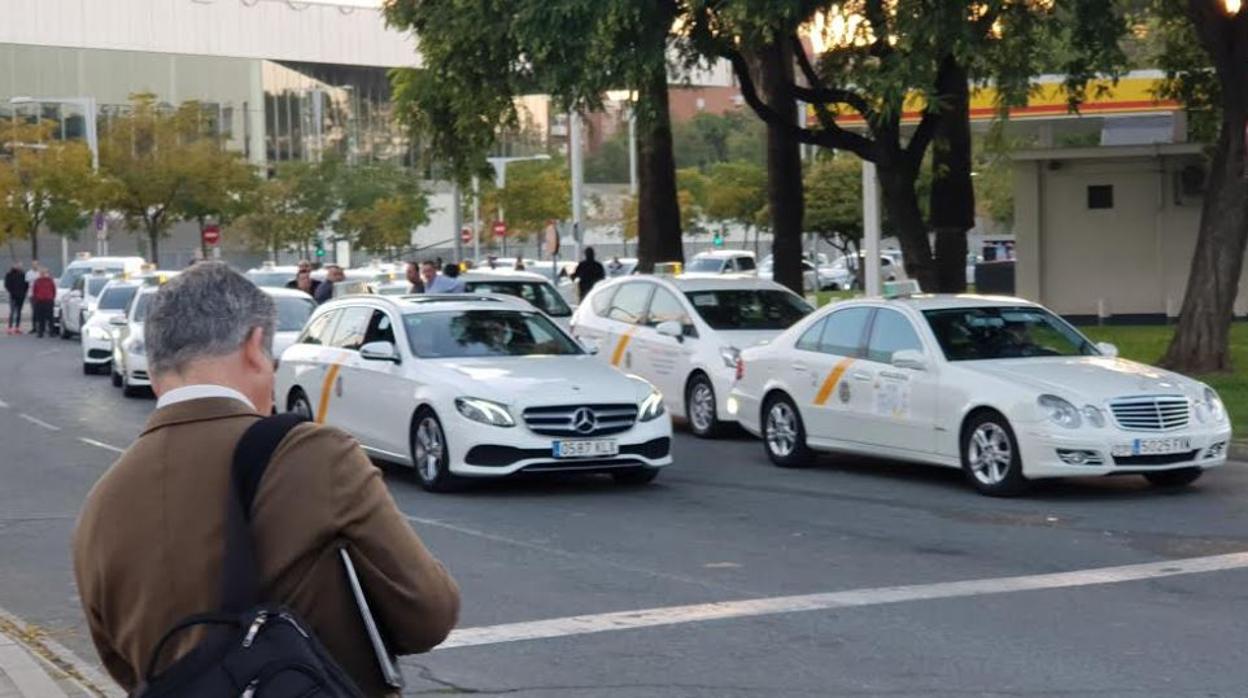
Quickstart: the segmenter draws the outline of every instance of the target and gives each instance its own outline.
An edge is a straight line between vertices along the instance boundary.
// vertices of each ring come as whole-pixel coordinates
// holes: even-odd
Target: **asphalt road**
[[[1221,570],[1187,574],[1184,559],[1248,551],[1248,469],[1234,464],[1180,493],[1161,493],[1137,478],[1047,482],[1025,498],[998,501],[973,494],[953,471],[862,459],[826,458],[810,470],[784,471],[769,465],[759,444],[743,436],[712,443],[677,434],[674,466],[648,487],[622,488],[596,477],[489,484],[455,495],[427,495],[402,468],[386,469],[393,496],[433,551],[449,565],[464,590],[463,627],[460,645],[404,661],[412,695],[466,693],[544,696],[1248,696],[1248,558],[1219,558]],[[77,342],[0,336],[0,608],[35,625],[82,657],[94,659],[73,586],[68,545],[75,517],[88,488],[143,425],[154,401],[124,399],[105,377],[81,375]],[[1082,572],[1055,578],[1037,576],[1157,562],[1133,581],[1107,582],[1106,573]],[[609,617],[600,614],[672,607],[695,607]],[[850,590],[862,592],[824,597],[785,598]],[[570,616],[589,616],[580,620],[531,624]]]

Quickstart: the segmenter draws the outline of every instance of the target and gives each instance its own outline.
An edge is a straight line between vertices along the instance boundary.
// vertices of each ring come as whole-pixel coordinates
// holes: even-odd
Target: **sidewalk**
[[[86,698],[93,695],[80,687],[65,674],[56,670],[48,663],[30,653],[26,647],[0,632],[0,698]]]

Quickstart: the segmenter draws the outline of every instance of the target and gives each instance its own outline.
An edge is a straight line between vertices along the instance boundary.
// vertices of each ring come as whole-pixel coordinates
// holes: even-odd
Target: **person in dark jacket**
[[[4,286],[9,298],[10,311],[6,330],[7,334],[16,335],[21,333],[20,327],[23,307],[28,289],[25,279],[25,274],[20,263],[15,263],[4,278]]]
[[[584,251],[584,260],[578,264],[573,274],[573,278],[577,281],[579,297],[583,301],[594,286],[605,277],[605,271],[602,264],[596,261],[593,247],[587,247]]]
[[[326,279],[322,281],[313,294],[314,298],[318,305],[330,300],[334,297],[334,288],[335,284],[346,280],[345,273],[339,265],[331,264],[326,267],[327,273]]]
[[[56,283],[52,279],[46,269],[41,269],[38,277],[35,281],[31,290],[31,296],[34,314],[34,326],[32,330],[40,337],[44,337],[46,333],[50,331],[53,314],[53,308],[56,298]]]

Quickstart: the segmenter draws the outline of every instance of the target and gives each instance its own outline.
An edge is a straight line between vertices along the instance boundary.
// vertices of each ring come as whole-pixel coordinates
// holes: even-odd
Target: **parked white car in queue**
[[[840,303],[823,309],[766,346],[744,350],[732,401],[741,425],[763,439],[768,456],[777,465],[789,467],[810,464],[812,449],[854,452],[962,468],[973,487],[988,495],[1013,495],[1024,490],[1029,479],[1092,475],[1139,474],[1159,486],[1182,486],[1196,480],[1205,469],[1225,464],[1231,429],[1219,396],[1207,385],[1174,373],[1119,358],[1113,345],[1095,344],[1047,309],[1018,299],[970,296],[919,296],[886,300],[870,299]]]
[[[61,337],[67,339],[82,332],[82,327],[94,311],[100,295],[114,275],[104,270],[98,270],[88,275],[79,276],[74,282],[68,294],[60,295],[57,303],[61,320],[59,331]]]
[[[671,277],[636,275],[597,284],[572,317],[573,336],[599,348],[599,359],[638,375],[656,385],[664,395],[668,411],[687,420],[695,436],[710,437],[719,433],[724,423],[736,420],[727,410],[726,401],[734,379],[738,351],[772,339],[813,310],[806,301],[779,284],[753,277],[693,275]]]
[[[115,387],[121,387],[124,397],[136,397],[151,386],[150,377],[147,370],[144,330],[146,316],[156,293],[159,289],[159,284],[145,284],[136,293],[125,314],[112,317],[108,322],[113,329],[112,382]]]
[[[423,486],[433,492],[453,488],[462,478],[500,477],[522,472],[578,471],[611,473],[621,483],[648,483],[670,462],[671,424],[658,391],[650,383],[601,364],[548,318],[518,299],[460,294],[398,297],[358,295],[331,301],[316,310],[298,341],[280,356],[275,389],[281,407],[348,431],[375,457],[414,466]]]
[[[115,317],[124,317],[135,295],[145,284],[144,280],[114,278],[107,283],[100,295],[93,313],[86,320],[81,329],[81,345],[83,361],[83,373],[91,374],[108,372],[113,359],[114,347],[114,328],[109,322]]]

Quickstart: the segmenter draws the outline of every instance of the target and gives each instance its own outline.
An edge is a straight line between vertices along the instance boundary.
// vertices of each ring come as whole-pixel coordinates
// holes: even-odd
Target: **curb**
[[[125,694],[119,687],[92,664],[83,660],[66,647],[46,636],[14,615],[0,608],[0,643],[8,641],[20,648],[41,664],[45,671],[52,670],[49,675],[66,681],[85,694],[97,698],[124,698]]]

